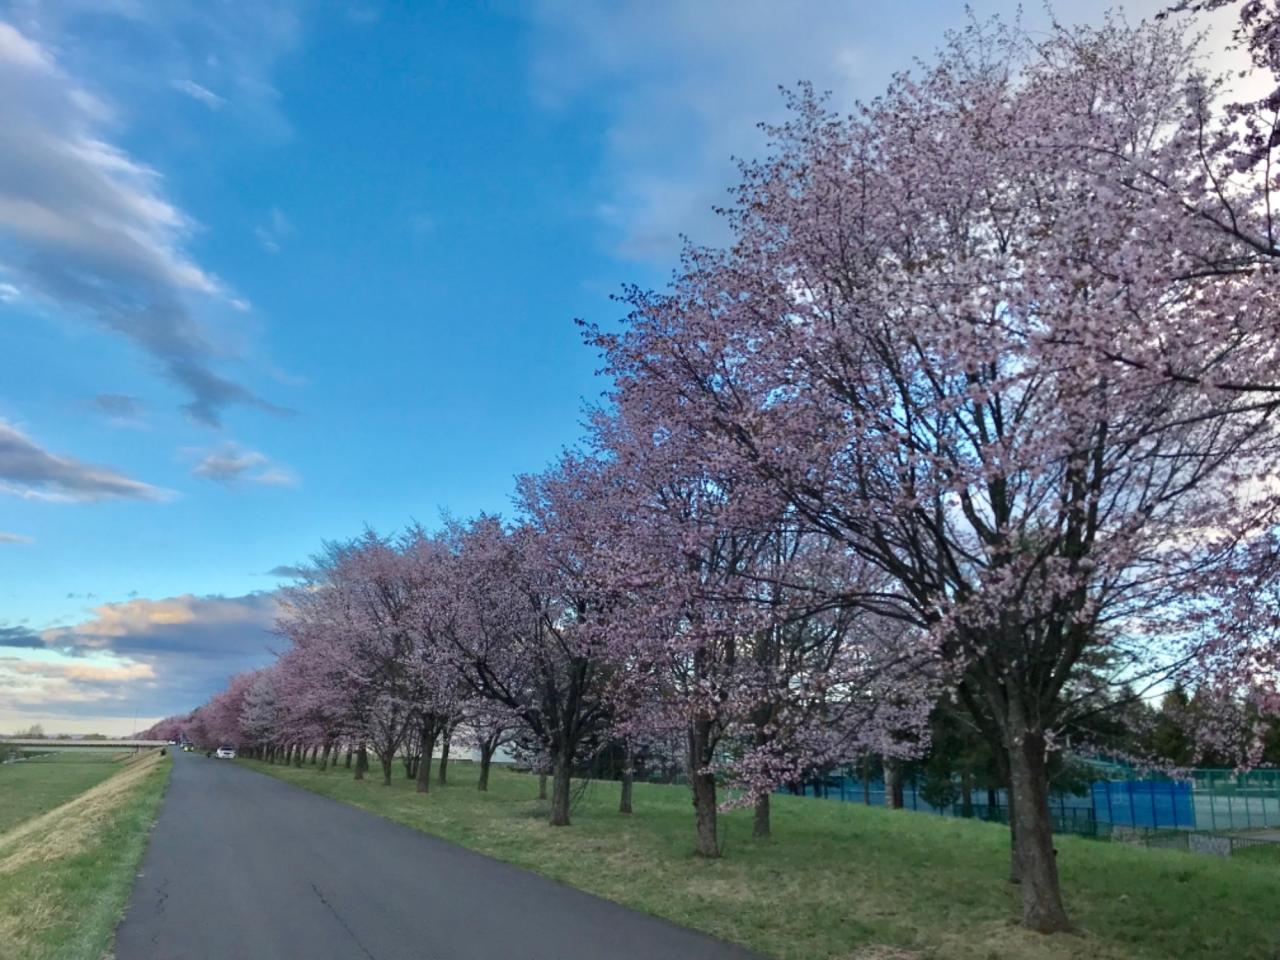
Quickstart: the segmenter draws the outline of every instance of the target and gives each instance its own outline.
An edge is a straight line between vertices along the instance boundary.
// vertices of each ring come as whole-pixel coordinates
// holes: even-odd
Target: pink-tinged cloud
[[[32,660],[18,660],[5,663],[4,668],[19,675],[65,679],[74,681],[123,682],[142,679],[154,679],[156,675],[151,665],[143,663],[131,663],[118,666],[93,666],[74,663],[52,662]]]
[[[53,714],[90,713],[106,716],[118,706],[122,717],[136,710],[143,715],[167,715],[199,703],[226,683],[228,676],[269,663],[279,642],[273,631],[278,608],[274,594],[260,593],[236,597],[184,595],[157,599],[142,598],[94,606],[85,620],[72,625],[45,629],[38,634],[41,648],[62,655],[57,661],[40,660],[41,667],[12,665],[31,661],[17,648],[9,660],[0,657],[0,696],[3,700],[4,675],[27,683],[24,702]],[[33,646],[34,632],[13,627],[12,648]],[[93,703],[93,711],[75,705]],[[108,697],[102,692],[109,687],[114,692]]]

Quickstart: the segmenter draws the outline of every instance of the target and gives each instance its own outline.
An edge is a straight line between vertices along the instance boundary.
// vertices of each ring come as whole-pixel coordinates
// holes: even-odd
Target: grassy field
[[[242,759],[250,767],[625,904],[789,960],[893,960],[919,957],[964,960],[1064,960],[1068,958],[1218,958],[1274,960],[1280,952],[1280,867],[1063,837],[1057,843],[1068,903],[1079,932],[1045,938],[1018,928],[1016,888],[1006,882],[1008,833],[996,825],[787,796],[774,798],[774,840],[753,842],[749,812],[737,812],[724,818],[725,858],[709,863],[692,856],[692,812],[686,788],[636,784],[635,813],[629,819],[616,814],[618,784],[586,784],[573,810],[574,826],[563,830],[547,827],[533,777],[495,770],[489,795],[477,793],[473,765],[452,763],[450,786],[419,797],[401,773],[388,789],[377,779],[355,784],[348,771],[285,768]]]
[[[107,778],[119,769],[124,755],[101,749],[57,752],[19,762],[0,765],[0,835],[26,820],[58,806]]]
[[[0,836],[0,954],[7,960],[98,960],[103,957],[127,898],[170,772],[171,759],[153,752],[112,762],[104,758],[86,761],[63,755],[51,760],[27,761],[0,769],[0,813],[6,820]],[[28,813],[15,825],[6,805],[12,797]]]

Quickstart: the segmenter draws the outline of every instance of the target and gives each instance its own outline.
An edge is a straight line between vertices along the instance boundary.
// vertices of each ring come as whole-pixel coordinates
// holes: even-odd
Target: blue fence
[[[1114,825],[1154,828],[1193,829],[1197,827],[1195,808],[1191,783],[1187,781],[1156,781],[1114,780],[1110,781],[1095,781],[1091,786],[1092,809],[1096,820]]]
[[[1050,797],[1050,810],[1056,831],[1095,835],[1100,825],[1143,828],[1193,829],[1197,827],[1196,806],[1190,781],[1095,781],[1086,795],[1056,793]],[[849,776],[830,776],[820,783],[807,782],[800,791],[803,795],[850,802],[868,802],[874,805],[885,805],[885,788],[882,780],[871,780],[865,788],[860,778]],[[1008,800],[1005,790],[989,791],[974,791],[968,812],[977,819],[1007,822]],[[954,816],[965,816],[965,808],[959,802],[939,808],[925,801],[917,784],[908,779],[902,787],[904,809]],[[780,793],[796,792],[784,788]]]

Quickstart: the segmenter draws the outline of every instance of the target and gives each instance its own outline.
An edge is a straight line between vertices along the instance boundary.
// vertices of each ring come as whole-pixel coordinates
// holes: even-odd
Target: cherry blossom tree
[[[269,744],[278,736],[280,712],[276,683],[277,667],[273,666],[253,672],[243,698],[239,719],[239,725],[246,742],[259,757],[264,756]]]
[[[246,700],[256,678],[254,671],[233,675],[225,689],[214,695],[200,711],[201,737],[197,742],[207,746],[227,745],[237,748],[251,740],[242,723]]]
[[[605,617],[618,664],[618,728],[627,742],[654,740],[682,731],[695,813],[696,850],[701,856],[718,856],[718,779],[725,778],[740,791],[735,801],[756,804],[756,836],[769,835],[769,792],[810,767],[852,758],[873,746],[878,752],[911,751],[912,737],[890,735],[891,728],[923,730],[931,702],[927,696],[908,696],[907,676],[920,678],[920,691],[928,687],[925,645],[877,643],[872,614],[863,615],[847,598],[879,589],[865,574],[867,566],[774,498],[760,497],[750,478],[709,470],[699,460],[703,447],[699,431],[662,419],[661,408],[623,397],[615,416],[597,418],[598,474],[609,477],[612,517],[598,516],[595,524],[611,545],[596,557],[612,598]],[[884,672],[894,671],[899,681],[889,697]]]
[[[1191,217],[1152,218],[1150,193],[1128,189],[1136,170],[1164,179],[1205,177],[1197,150],[1206,85],[1178,28],[1113,22],[1032,40],[1012,30],[974,26],[919,75],[898,77],[884,97],[841,119],[804,89],[795,98],[793,120],[774,130],[774,156],[746,167],[729,219],[737,239],[727,251],[690,250],[670,293],[629,292],[632,313],[623,334],[590,331],[617,383],[616,404],[653,410],[669,431],[700,431],[704,469],[713,476],[750,477],[804,520],[886,575],[892,587],[874,598],[850,598],[929,634],[954,672],[959,696],[984,718],[1008,765],[1025,923],[1040,931],[1066,929],[1048,812],[1046,758],[1072,680],[1089,651],[1106,645],[1131,674],[1173,670],[1186,660],[1191,599],[1221,566],[1224,550],[1269,522],[1236,484],[1238,473],[1276,462],[1269,411],[1169,374],[1162,356],[1176,350],[1188,367],[1211,361],[1229,341],[1214,335],[1246,306],[1241,282],[1202,278],[1204,229],[1186,233]]]
[[[454,525],[448,535],[452,549],[451,576],[444,583],[456,612],[443,636],[448,660],[471,692],[518,719],[551,768],[553,782],[550,821],[554,827],[570,823],[570,790],[573,767],[586,751],[592,751],[609,718],[607,649],[593,625],[594,599],[587,580],[574,577],[587,569],[580,552],[590,533],[576,521],[575,509],[584,506],[566,491],[565,499],[548,499],[529,504],[530,522],[507,531],[495,517],[481,517],[468,524]]]

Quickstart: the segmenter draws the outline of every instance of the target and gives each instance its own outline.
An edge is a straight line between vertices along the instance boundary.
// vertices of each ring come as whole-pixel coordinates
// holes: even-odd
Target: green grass
[[[397,777],[387,789],[378,777],[356,784],[345,769],[285,768],[242,759],[245,765],[616,901],[788,960],[855,960],[900,957],[972,960],[1056,960],[1060,958],[1218,958],[1274,960],[1280,952],[1280,871],[1274,866],[1132,847],[1064,836],[1057,843],[1069,910],[1078,926],[1077,934],[1040,937],[1017,927],[1018,897],[1007,876],[1007,830],[990,824],[795,797],[774,797],[774,840],[753,842],[749,811],[724,817],[724,858],[708,862],[692,856],[693,820],[688,792],[682,787],[636,784],[635,812],[629,819],[616,814],[618,784],[591,783],[577,800],[571,828],[548,828],[533,777],[495,769],[488,795],[476,792],[472,764],[450,763],[451,785],[419,797],[397,764]]]
[[[125,905],[171,770],[171,759],[152,753],[125,762],[99,765],[108,776],[61,804],[43,810],[0,834],[0,954],[7,960],[99,960],[109,948],[112,934]],[[42,796],[45,807],[71,786],[69,771],[76,763],[60,758],[23,774],[26,783]],[[62,785],[59,791],[37,779],[40,772]]]
[[[1280,868],[1280,843],[1271,842],[1263,844],[1237,847],[1233,854],[1233,860],[1270,865],[1273,869]]]
[[[0,835],[28,819],[62,804],[110,776],[120,768],[122,755],[111,750],[96,749],[59,752],[13,763],[0,764]]]

